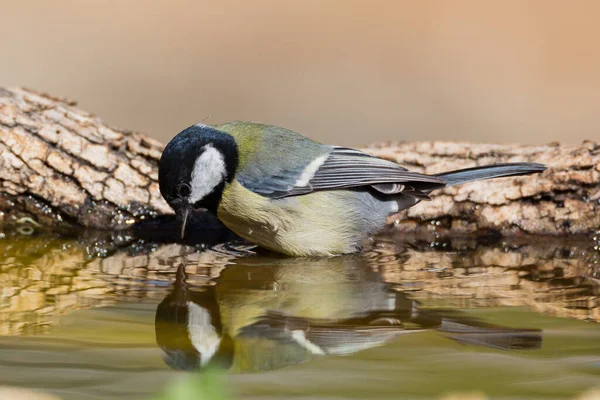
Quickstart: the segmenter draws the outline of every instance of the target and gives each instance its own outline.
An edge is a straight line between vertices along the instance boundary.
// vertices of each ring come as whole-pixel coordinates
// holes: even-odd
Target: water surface
[[[600,384],[600,321],[597,242],[550,239],[444,238],[434,234],[410,237],[393,232],[379,237],[365,254],[317,259],[295,259],[259,252],[241,243],[210,246],[152,242],[125,235],[81,236],[7,230],[0,241],[0,273],[3,281],[0,308],[0,384],[38,389],[69,399],[148,398],[158,394],[169,383],[191,370],[203,375],[207,368],[227,371],[226,392],[239,399],[300,398],[437,398],[448,393],[477,391],[494,398],[568,398]]]

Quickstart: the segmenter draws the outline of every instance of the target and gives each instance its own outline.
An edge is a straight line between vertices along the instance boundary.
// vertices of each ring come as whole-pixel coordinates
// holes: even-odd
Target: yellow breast
[[[279,199],[269,199],[248,190],[235,180],[225,188],[217,215],[224,224],[238,235],[266,249],[293,256],[317,256],[353,253],[360,247],[364,233],[361,227],[354,223],[350,211],[341,207],[343,191],[316,192],[305,195]]]

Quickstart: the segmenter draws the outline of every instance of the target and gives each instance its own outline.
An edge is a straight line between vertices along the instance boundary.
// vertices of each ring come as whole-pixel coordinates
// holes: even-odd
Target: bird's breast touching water
[[[385,223],[387,213],[381,205],[367,204],[357,208],[358,203],[368,203],[374,201],[370,194],[341,191],[325,191],[278,199],[270,199],[256,194],[246,189],[238,181],[226,186],[218,211],[218,217],[226,226],[242,237],[267,249],[295,256],[329,255],[355,252],[360,246],[366,232]],[[363,209],[377,209],[375,214],[364,214]],[[352,202],[346,208],[343,202]]]

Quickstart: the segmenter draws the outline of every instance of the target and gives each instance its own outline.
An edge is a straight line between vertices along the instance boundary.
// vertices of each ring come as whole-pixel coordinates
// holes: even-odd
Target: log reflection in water
[[[248,256],[246,252],[232,250],[225,246],[191,247],[173,243],[160,243],[123,234],[99,236],[25,236],[7,233],[0,243],[0,276],[3,286],[0,302],[0,335],[43,333],[60,316],[75,310],[109,305],[117,302],[145,298],[162,299],[166,287],[174,278],[176,269],[185,256],[190,283],[196,286],[213,285],[225,266],[232,263],[239,265],[282,263],[283,258],[264,254]],[[592,248],[596,243],[569,243],[556,241],[523,239],[518,242],[484,242],[468,239],[436,242],[419,238],[381,236],[370,251],[359,256],[397,291],[410,292],[411,298],[456,308],[499,306],[523,306],[552,315],[596,321],[600,320],[598,282],[595,277],[598,252]],[[311,260],[305,260],[305,280],[311,276]]]
[[[195,284],[200,285],[208,284],[232,258],[231,254],[211,250],[200,251],[177,244],[162,244],[139,242],[133,238],[120,235],[99,238],[64,236],[24,236],[15,234],[6,236],[0,243],[0,279],[3,283],[0,301],[0,335],[31,334],[45,333],[52,324],[57,322],[57,317],[77,310],[112,305],[120,301],[149,298],[161,298],[165,288],[173,278],[174,266],[182,262],[184,253]],[[105,257],[94,257],[98,252],[109,254]]]
[[[468,238],[441,240],[410,237],[401,241],[388,237],[377,250],[370,253],[373,263],[378,266],[385,280],[395,285],[396,290],[409,291],[414,299],[437,301],[449,306],[462,308],[504,306],[524,306],[536,311],[555,316],[600,322],[600,287],[598,261],[600,254],[596,243],[574,242],[550,238],[537,238],[505,239],[495,244],[483,244]],[[390,258],[399,257],[399,262],[389,262]]]

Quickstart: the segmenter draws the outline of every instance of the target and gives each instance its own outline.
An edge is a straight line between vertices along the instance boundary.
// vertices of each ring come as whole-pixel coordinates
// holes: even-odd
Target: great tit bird
[[[190,210],[203,208],[213,213],[230,229],[243,238],[266,249],[292,256],[325,256],[359,252],[366,238],[384,227],[389,216],[430,198],[428,193],[447,186],[491,178],[521,175],[544,171],[544,165],[532,163],[499,164],[430,175],[409,171],[395,163],[349,148],[325,145],[287,129],[257,123],[233,122],[215,127],[201,124],[189,127],[178,134],[167,144],[160,159],[159,180],[161,194],[181,218],[183,235]]]

